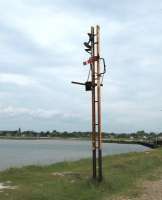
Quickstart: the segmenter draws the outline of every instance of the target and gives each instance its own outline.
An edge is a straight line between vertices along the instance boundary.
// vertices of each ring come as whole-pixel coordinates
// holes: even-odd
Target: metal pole
[[[91,65],[91,70],[92,74],[91,72],[92,86],[92,156],[93,172],[93,179],[96,179],[96,116],[95,99],[95,65],[93,62]],[[92,46],[91,57],[93,57],[95,53],[94,44],[94,39],[92,42]],[[94,27],[91,27],[91,34],[95,35],[94,34]]]
[[[90,64],[91,77],[91,81],[88,81],[89,80],[89,76],[88,74],[88,78],[87,82],[83,83],[78,82],[74,81],[72,83],[80,85],[85,85],[86,92],[91,90],[92,116],[92,132],[91,136],[92,142],[92,157],[93,175],[92,175],[95,180],[98,178],[98,182],[102,180],[102,146],[102,142],[101,121],[101,86],[104,86],[101,82],[101,77],[103,80],[103,75],[105,74],[106,70],[106,68],[104,58],[100,58],[100,27],[97,25],[95,29],[92,25],[91,30],[91,31],[92,32],[88,33],[89,38],[89,42],[84,42],[84,46],[86,47],[85,51],[89,53],[90,53],[91,56],[88,61],[83,62],[84,65]],[[104,70],[101,74],[100,65],[100,60],[102,59],[104,67]]]
[[[101,148],[102,140],[101,123],[101,80],[100,63],[100,59],[98,59],[97,64],[97,111],[98,127],[98,131],[97,129],[98,136],[98,140],[97,138],[98,144],[98,180],[101,181],[102,181],[102,146]],[[97,44],[96,49],[96,53],[99,58],[100,58],[100,28],[97,24],[96,29],[96,41],[97,39],[96,44]]]

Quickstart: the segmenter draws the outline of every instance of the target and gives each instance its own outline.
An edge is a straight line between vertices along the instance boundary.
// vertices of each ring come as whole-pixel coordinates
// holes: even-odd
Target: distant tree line
[[[113,139],[127,139],[138,140],[143,139],[158,138],[156,137],[162,138],[162,132],[158,133],[152,132],[146,132],[143,130],[139,131],[138,131],[134,133],[111,133],[107,134],[107,137]]]
[[[62,132],[54,130],[52,131],[39,131],[41,132],[35,131],[21,131],[21,129],[12,131],[3,130],[5,131],[0,131],[0,136],[3,137],[38,137],[38,138],[42,137],[46,138],[59,137],[67,138],[69,137],[73,138],[73,137],[77,138],[90,137],[90,132],[70,132],[64,131]]]
[[[83,132],[79,131],[69,132],[66,131],[62,132],[56,130],[50,131],[39,131],[41,132],[35,131],[21,131],[20,127],[18,130],[10,131],[5,130],[1,131],[0,132],[0,137],[23,137],[44,138],[53,138],[57,137],[68,138],[90,138],[91,136],[91,132]],[[157,137],[157,136],[162,138],[162,131],[161,133],[157,133],[153,132],[148,133],[143,130],[142,131],[138,131],[135,133],[113,133],[115,132],[107,133],[103,133],[104,138],[111,139],[142,139],[153,138]]]

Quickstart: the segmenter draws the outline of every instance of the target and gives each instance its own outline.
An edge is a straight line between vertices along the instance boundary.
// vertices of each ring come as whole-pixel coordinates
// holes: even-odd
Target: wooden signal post
[[[88,33],[89,38],[89,41],[84,43],[85,47],[86,47],[85,51],[87,51],[90,55],[91,56],[87,61],[82,64],[86,65],[89,64],[90,66],[90,70],[91,74],[90,81],[84,82],[86,83],[72,82],[72,83],[76,84],[85,85],[86,92],[87,91],[91,91],[92,95],[92,137],[91,135],[92,143],[92,165],[93,171],[92,175],[94,180],[102,181],[103,176],[102,171],[102,145],[101,114],[101,86],[103,86],[102,82],[104,73],[106,72],[106,68],[104,59],[100,57],[100,28],[98,25],[95,27],[91,26],[91,31],[92,32]],[[102,72],[101,73],[100,65],[100,61],[103,60],[104,67],[104,71]]]

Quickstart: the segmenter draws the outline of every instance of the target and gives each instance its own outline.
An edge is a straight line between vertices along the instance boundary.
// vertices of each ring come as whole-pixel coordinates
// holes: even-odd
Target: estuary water
[[[83,158],[87,158],[91,156],[91,141],[64,140],[12,140],[8,140],[0,139],[0,171],[12,167],[20,167],[26,165],[41,165],[65,161],[77,160]],[[131,152],[139,152],[147,150],[148,148],[143,146],[130,144],[120,144],[104,143],[103,146],[103,155],[108,155],[124,153]]]

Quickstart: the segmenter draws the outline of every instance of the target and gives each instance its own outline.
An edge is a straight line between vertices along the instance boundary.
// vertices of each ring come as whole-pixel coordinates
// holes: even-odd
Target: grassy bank
[[[142,181],[157,179],[162,175],[162,149],[157,149],[149,152],[137,153],[133,153],[111,156],[104,157],[103,163],[104,173],[104,181],[100,184],[95,183],[90,179],[91,169],[91,161],[87,159],[74,162],[65,162],[42,167],[38,166],[32,166],[24,167],[19,169],[13,168],[0,173],[0,182],[14,186],[17,188],[0,190],[0,199],[3,200],[69,200],[108,200],[121,196],[127,196],[134,197],[140,195],[141,189],[139,186]]]

